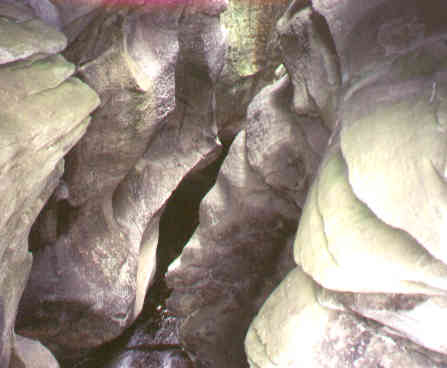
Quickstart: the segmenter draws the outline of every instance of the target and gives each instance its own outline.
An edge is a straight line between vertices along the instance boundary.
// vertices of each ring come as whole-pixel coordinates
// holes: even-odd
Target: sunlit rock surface
[[[98,97],[86,84],[72,77],[75,67],[58,54],[66,45],[66,37],[28,14],[20,7],[4,3],[0,8],[0,77],[2,84],[0,91],[0,157],[2,170],[0,176],[1,205],[0,230],[1,237],[0,260],[0,363],[7,368],[12,348],[16,362],[23,359],[29,367],[30,358],[21,354],[25,351],[22,338],[14,336],[14,328],[18,304],[29,275],[32,259],[28,249],[28,235],[32,224],[53,191],[57,187],[64,168],[63,157],[84,134],[90,121],[89,115],[99,103]],[[33,346],[37,346],[37,342],[25,340]],[[15,340],[18,345],[13,347]]]
[[[444,40],[447,30],[438,15],[442,7],[442,1],[433,1],[425,6],[415,1],[398,1],[378,2],[361,8],[355,1],[315,1],[313,8],[295,7],[287,19],[315,19],[315,12],[320,11],[327,21],[339,59],[343,82],[336,110],[322,116],[335,116],[331,143],[308,195],[294,244],[294,257],[300,267],[290,273],[268,300],[252,323],[246,341],[246,349],[252,367],[283,367],[297,364],[308,367],[405,366],[421,367],[444,366],[446,358],[443,337],[435,332],[445,318],[445,296],[447,284],[447,268],[444,249],[446,184],[445,179],[445,74],[447,50]],[[305,290],[311,286],[313,291],[306,296]],[[313,323],[306,328],[307,320]]]

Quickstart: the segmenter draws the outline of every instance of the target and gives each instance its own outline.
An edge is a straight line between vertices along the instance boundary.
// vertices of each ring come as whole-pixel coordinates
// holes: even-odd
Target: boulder
[[[266,367],[270,368],[294,366],[323,368],[364,367],[443,367],[446,362],[446,357],[433,356],[404,339],[395,338],[378,325],[353,314],[325,307],[320,304],[317,297],[321,287],[317,284],[299,268],[295,268],[280,284],[265,303],[254,320],[247,335],[245,344],[251,368]]]

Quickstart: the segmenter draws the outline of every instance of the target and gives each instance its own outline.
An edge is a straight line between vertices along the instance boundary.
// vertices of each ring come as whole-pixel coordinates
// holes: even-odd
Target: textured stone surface
[[[282,43],[285,63],[295,87],[294,109],[301,105],[306,114],[310,103],[315,103],[328,126],[333,132],[328,149],[306,200],[294,245],[295,261],[302,267],[293,270],[269,298],[250,327],[245,343],[251,367],[300,366],[310,367],[445,366],[444,336],[435,333],[444,319],[447,272],[443,245],[445,222],[445,92],[446,47],[444,41],[447,29],[438,16],[443,2],[435,1],[423,7],[417,2],[379,1],[363,6],[354,1],[315,1],[310,9],[302,2],[295,2],[278,24],[281,37],[294,35],[295,41],[288,38]],[[325,17],[327,34],[333,38],[332,49],[339,59],[343,82],[338,91],[334,85],[324,85],[318,75],[302,73],[318,64],[312,63],[312,43],[316,11]],[[296,58],[288,50],[298,41],[302,42]],[[321,102],[330,101],[334,94],[339,94],[326,112]],[[297,95],[299,82],[304,89]],[[301,57],[308,48],[310,56]],[[297,102],[296,96],[307,97]]]
[[[331,131],[335,127],[336,121],[335,111],[338,100],[338,90],[341,83],[340,68],[337,54],[329,27],[324,17],[312,8],[308,1],[294,0],[278,21],[276,25],[279,35],[281,52],[285,65],[294,86],[293,109],[298,115],[322,117],[325,124]]]
[[[378,325],[364,320],[353,314],[329,309],[320,305],[316,297],[320,287],[300,269],[296,267],[282,282],[263,306],[251,326],[246,339],[246,348],[251,367],[291,367],[296,366],[326,368],[361,367],[444,367],[447,360],[441,361],[427,357],[427,351],[422,351],[405,340],[399,339],[395,340]]]
[[[0,103],[2,107],[0,114],[0,164],[2,168],[0,176],[0,183],[2,214],[0,218],[0,232],[2,241],[0,247],[0,360],[7,368],[14,339],[14,328],[18,304],[28,278],[32,258],[28,250],[28,235],[32,224],[52,192],[58,185],[64,166],[62,158],[84,134],[89,122],[88,116],[99,103],[97,95],[81,81],[72,77],[74,67],[60,56],[49,56],[44,54],[59,52],[65,45],[65,36],[43,25],[40,21],[15,18],[10,4],[3,4],[0,13],[9,5],[7,17],[21,22],[6,21],[4,17],[0,26],[0,32],[5,38],[2,47],[3,62],[9,63],[2,66],[0,72],[3,84],[0,95]],[[16,348],[16,359],[29,359],[20,355],[22,350],[19,344]],[[38,58],[32,56],[40,54]]]
[[[274,84],[263,89],[249,106],[247,128],[240,133],[232,145],[220,172],[215,186],[201,204],[199,227],[181,255],[168,271],[167,277],[169,285],[174,288],[168,304],[176,313],[185,318],[180,330],[183,343],[190,349],[198,353],[198,358],[204,364],[219,366],[244,366],[244,359],[240,349],[247,322],[276,283],[283,277],[288,266],[287,255],[288,238],[293,234],[295,217],[309,182],[317,167],[326,133],[325,129],[317,119],[300,120],[287,108],[292,102],[292,87],[288,78],[284,78]],[[314,131],[321,132],[319,144],[312,146],[306,134]],[[274,269],[279,259],[284,259],[281,270]],[[264,284],[265,273],[269,275],[271,281]]]
[[[316,170],[329,135],[319,119],[309,117],[300,119],[290,110],[293,96],[293,87],[288,77],[284,75],[282,79],[263,89],[253,100],[248,108],[246,126],[235,139],[220,171],[216,184],[203,201],[200,208],[200,225],[180,256],[170,268],[167,275],[168,284],[174,289],[167,306],[184,319],[180,329],[181,342],[190,350],[197,354],[199,362],[204,366],[246,366],[241,346],[248,322],[275,284],[283,277],[291,264],[287,247],[295,228],[295,217],[303,203],[308,186]],[[267,273],[270,278],[269,282],[262,281]]]
[[[334,146],[328,153],[321,166],[319,174],[310,192],[297,234],[295,244],[295,259],[312,277],[325,287],[337,290],[364,292],[392,292],[409,293],[420,292],[434,294],[446,289],[447,266],[432,256],[404,231],[390,227],[383,222],[361,202],[354,195],[348,181],[346,165],[338,147]],[[380,273],[376,272],[378,266]]]
[[[180,340],[188,350],[194,351],[203,366],[228,367],[242,367],[246,364],[242,349],[242,343],[248,323],[259,306],[259,298],[264,297],[272,288],[278,275],[274,274],[275,262],[280,256],[295,227],[294,217],[297,208],[273,193],[269,189],[257,176],[249,166],[247,159],[246,134],[243,130],[235,140],[221,168],[216,184],[201,203],[200,210],[200,224],[180,256],[170,267],[167,274],[168,285],[174,289],[168,301],[168,308],[184,320],[180,328]],[[262,281],[267,273],[271,281]]]
[[[9,368],[59,368],[59,364],[49,351],[41,344],[37,341],[26,338],[19,335],[15,335],[15,343]]]
[[[250,166],[263,180],[271,188],[289,197],[299,207],[303,206],[305,197],[326,146],[329,136],[329,132],[323,124],[321,119],[308,117],[297,117],[290,107],[293,99],[293,85],[287,76],[271,85],[264,88],[250,103],[247,113],[247,155]]]
[[[84,36],[80,35],[79,42],[72,45],[66,55],[77,58],[76,63],[84,63],[84,58],[95,57],[80,70],[80,74],[101,96],[102,103],[94,116],[88,132],[68,157],[65,178],[69,193],[66,204],[60,208],[62,218],[56,242],[37,251],[29,285],[22,304],[21,315],[21,329],[29,335],[38,336],[57,354],[61,356],[94,347],[118,335],[135,318],[134,305],[136,294],[136,279],[140,242],[145,228],[151,218],[150,209],[141,214],[141,221],[131,228],[119,221],[124,211],[116,209],[115,203],[121,199],[121,194],[113,196],[116,189],[143,154],[149,141],[160,128],[162,121],[174,107],[173,88],[176,56],[178,51],[175,28],[170,32],[151,25],[158,15],[134,14],[123,23],[122,17],[113,13],[98,17]],[[159,44],[144,51],[144,32],[160,32]],[[108,31],[100,34],[86,48],[83,37],[101,25],[108,24]],[[153,62],[152,75],[140,72],[145,66],[144,61]],[[166,52],[158,58],[152,52],[163,45]],[[94,45],[102,45],[100,50]]]
[[[158,240],[159,219],[167,200],[186,174],[209,164],[218,157],[220,146],[217,140],[212,100],[215,81],[222,67],[221,60],[225,47],[217,18],[196,12],[185,15],[179,23],[182,8],[153,9],[149,7],[138,11],[120,10],[103,10],[65,54],[80,65],[79,75],[99,93],[102,103],[94,115],[87,133],[67,157],[67,166],[64,178],[69,196],[56,211],[50,205],[40,220],[41,231],[37,230],[36,259],[21,310],[21,331],[40,338],[60,357],[73,357],[116,337],[134,320],[141,310],[147,289],[153,277],[156,265],[155,252]],[[53,226],[56,218],[55,243],[44,248],[45,227]],[[100,29],[95,39],[90,35]]]
[[[221,139],[225,144],[229,144],[237,132],[242,128],[245,121],[246,110],[253,97],[265,86],[275,80],[274,70],[280,64],[278,40],[274,26],[277,19],[287,6],[287,1],[263,2],[259,1],[249,2],[242,0],[230,0],[227,9],[221,16],[221,24],[226,32],[228,50],[225,56],[223,69],[221,78],[216,88],[216,117]]]
[[[446,215],[447,31],[444,0],[375,0],[365,3],[353,0],[328,0],[268,2],[225,0],[123,6],[123,1],[31,0],[0,0],[0,193],[0,364],[17,367],[56,364],[47,351],[48,363],[39,363],[37,343],[13,335],[17,309],[32,264],[27,242],[30,227],[43,206],[30,234],[30,247],[35,259],[18,316],[17,330],[46,344],[59,357],[77,359],[80,355],[120,334],[140,312],[157,268],[156,256],[160,226],[169,197],[186,176],[198,174],[221,153],[218,134],[229,151],[215,185],[201,204],[199,226],[179,258],[170,266],[167,279],[173,290],[167,305],[180,318],[167,329],[158,331],[152,340],[137,334],[129,341],[160,345],[153,354],[124,350],[108,366],[191,366],[190,356],[197,367],[392,367],[447,367],[443,327],[447,281],[446,252],[444,248]],[[76,65],[68,63],[59,54],[68,40],[52,26],[63,30],[71,45],[64,55]],[[100,102],[85,82],[100,94],[101,102],[90,123],[88,116]],[[265,299],[295,265],[299,263],[259,310]],[[293,246],[294,232],[303,206],[300,226]],[[245,335],[249,364],[242,349]],[[174,331],[165,339],[157,339],[167,331]],[[72,78],[76,69],[82,81]]]
[[[420,345],[437,352],[445,354],[447,350],[444,337],[443,328],[446,310],[446,297],[433,296],[429,296],[421,294],[415,295],[393,294],[368,294],[342,293],[330,291],[323,288],[317,296],[321,305],[336,306],[345,310],[357,313],[365,317],[378,322],[390,328],[389,332],[396,335],[405,337]]]
[[[63,50],[66,46],[66,39],[64,35],[42,22],[41,20],[33,19],[28,20],[19,24],[2,18],[0,21],[0,64],[10,63],[17,60],[21,60],[39,53],[55,54]]]

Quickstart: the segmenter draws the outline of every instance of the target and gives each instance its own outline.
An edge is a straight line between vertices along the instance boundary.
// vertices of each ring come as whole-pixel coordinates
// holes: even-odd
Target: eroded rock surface
[[[418,2],[388,2],[376,1],[364,7],[353,1],[314,1],[312,9],[299,3],[289,9],[288,19],[313,19],[324,15],[339,59],[342,76],[337,103],[321,114],[334,131],[320,169],[307,197],[294,245],[294,255],[299,267],[292,271],[271,296],[251,325],[246,341],[246,347],[251,367],[281,367],[294,365],[318,367],[347,367],[406,366],[421,367],[444,366],[446,362],[443,338],[437,334],[433,325],[445,319],[444,302],[447,283],[447,269],[442,242],[445,233],[444,204],[446,198],[444,104],[446,53],[445,39],[447,30],[437,15],[443,5],[440,0],[423,7]],[[313,77],[309,80],[296,68],[297,77],[292,81],[304,83],[317,106],[331,106],[318,101],[331,101],[330,94],[318,99],[312,92]],[[308,105],[294,96],[294,107]],[[296,28],[306,30],[299,34],[304,39],[308,28]],[[428,337],[422,331],[431,331]]]
[[[155,273],[159,220],[166,202],[185,175],[206,166],[218,157],[220,150],[215,123],[213,102],[214,86],[219,76],[225,51],[224,38],[216,16],[204,15],[201,9],[178,7],[154,8],[150,6],[143,8],[104,9],[67,50],[65,55],[79,65],[78,75],[99,93],[102,103],[95,113],[87,133],[68,156],[64,179],[69,195],[56,209],[49,203],[39,226],[46,226],[56,221],[55,242],[44,247],[38,234],[33,270],[22,304],[20,316],[20,330],[28,335],[38,336],[60,357],[75,357],[117,336],[134,320],[141,310],[147,289]]]
[[[14,338],[14,328],[18,304],[29,275],[33,256],[28,251],[28,237],[31,226],[47,200],[58,185],[64,169],[63,157],[84,134],[90,121],[89,115],[99,103],[98,96],[86,84],[73,77],[74,66],[58,54],[66,45],[66,37],[35,18],[25,18],[15,15],[22,14],[22,8],[9,4],[2,4],[0,27],[0,78],[2,82],[0,93],[0,104],[2,108],[0,113],[1,167],[0,184],[2,213],[0,219],[1,244],[0,250],[0,361],[2,366],[7,367],[10,359],[11,349],[15,349],[15,361],[23,359],[29,367],[30,358],[23,355],[23,338]],[[33,346],[37,346],[37,342],[28,342]],[[14,340],[18,344],[13,348]]]
[[[262,308],[250,328],[246,340],[251,367],[291,367],[295,366],[310,367],[390,367],[402,366],[411,367],[444,367],[446,362],[439,361],[423,350],[407,341],[393,337],[379,325],[366,320],[357,315],[322,306],[317,297],[321,287],[299,268],[295,268],[272,294]]]
[[[324,128],[318,119],[301,121],[287,107],[291,105],[293,89],[287,76],[274,84],[263,89],[248,108],[247,128],[241,131],[234,141],[219,173],[216,184],[203,201],[200,208],[200,225],[180,256],[171,266],[167,274],[168,285],[174,289],[167,306],[184,319],[180,329],[181,340],[188,350],[195,352],[202,366],[241,367],[246,366],[244,355],[241,347],[248,323],[262,302],[275,285],[285,274],[290,264],[288,249],[296,224],[295,220],[309,183],[317,168],[320,157],[317,147],[312,147],[302,126],[307,123],[309,131],[314,128],[324,133]]]
[[[40,340],[59,358],[73,360],[122,333],[138,317],[157,269],[156,255],[160,225],[169,198],[185,177],[199,176],[222,153],[218,135],[229,149],[215,185],[200,205],[200,225],[166,275],[173,294],[169,295],[166,327],[146,335],[139,328],[122,352],[115,354],[108,366],[225,367],[445,367],[447,352],[442,325],[446,310],[447,268],[445,243],[446,185],[447,31],[443,1],[330,0],[259,2],[227,0],[159,3],[141,1],[129,8],[123,1],[7,0],[0,1],[0,158],[3,162],[0,178],[1,203],[0,230],[0,366],[58,366],[51,354],[32,337]],[[17,306],[29,277],[15,327],[28,338],[13,335]],[[31,261],[27,238],[35,259],[29,276]],[[243,350],[244,337],[248,360]]]

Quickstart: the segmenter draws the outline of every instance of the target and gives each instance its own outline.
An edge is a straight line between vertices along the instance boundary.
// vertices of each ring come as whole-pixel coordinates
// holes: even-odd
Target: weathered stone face
[[[246,347],[251,367],[269,367],[294,365],[318,367],[335,366],[443,366],[446,356],[427,351],[400,337],[404,337],[429,349],[445,354],[442,336],[432,332],[425,339],[422,330],[434,332],[436,322],[442,320],[447,277],[443,243],[445,223],[445,131],[443,123],[446,46],[439,40],[447,34],[437,15],[442,3],[436,0],[423,8],[417,2],[376,2],[360,9],[359,4],[351,1],[314,1],[313,11],[318,11],[326,18],[340,62],[343,79],[337,109],[331,116],[336,116],[331,142],[306,200],[294,245],[295,260],[302,267],[291,272],[267,301],[251,325],[246,341]],[[286,19],[298,19],[300,26],[312,17],[311,9],[297,7]],[[299,79],[306,85],[307,96],[312,96],[311,82],[298,69]],[[353,312],[392,328],[384,329],[374,323],[360,320]],[[298,35],[303,37],[310,32],[308,27],[301,27]],[[306,331],[308,321],[314,322]],[[283,19],[278,26],[286,27]]]
[[[62,216],[54,245],[37,249],[31,277],[20,311],[20,330],[28,335],[38,336],[60,357],[75,356],[117,336],[134,320],[141,310],[147,289],[155,271],[159,219],[168,198],[186,174],[207,165],[217,158],[220,148],[216,135],[213,105],[214,86],[222,65],[220,60],[225,51],[224,39],[216,17],[205,16],[199,12],[192,12],[181,19],[182,7],[147,9],[104,9],[70,47],[65,54],[79,65],[78,74],[100,94],[102,103],[95,113],[86,135],[69,154],[64,178],[69,195],[58,211],[48,207],[46,217]],[[52,222],[42,219],[41,226]],[[98,38],[89,38],[93,32]]]
[[[174,289],[167,306],[184,319],[180,329],[181,340],[189,350],[196,352],[199,361],[206,366],[227,367],[242,367],[246,365],[242,349],[242,343],[249,321],[273,287],[291,266],[288,249],[296,224],[294,219],[299,210],[307,184],[316,170],[320,155],[313,150],[306,134],[315,129],[325,130],[317,119],[301,121],[287,108],[292,102],[292,90],[289,78],[285,78],[263,89],[249,106],[246,127],[236,138],[221,168],[216,184],[201,203],[200,212],[200,225],[180,256],[170,268],[167,274],[168,284]],[[270,281],[265,281],[267,274]]]
[[[329,132],[323,124],[321,119],[308,117],[297,117],[289,106],[293,98],[293,85],[288,77],[284,77],[279,81],[263,89],[252,101],[248,108],[246,129],[247,135],[247,157],[249,165],[263,180],[269,186],[287,196],[299,207],[303,206],[306,194],[313,176],[316,171],[329,137]]]
[[[166,275],[172,291],[167,307],[178,316],[168,334],[161,330],[150,338],[132,337],[158,346],[151,355],[128,354],[129,344],[108,363],[110,367],[176,366],[223,367],[446,367],[447,352],[442,325],[446,308],[447,264],[444,246],[446,214],[447,32],[444,0],[374,0],[367,3],[351,0],[276,1],[270,2],[227,0],[158,3],[94,0],[2,0],[0,4],[0,248],[0,367],[58,366],[49,353],[29,336],[41,340],[57,357],[74,359],[122,333],[140,313],[157,268],[156,256],[160,227],[169,198],[185,177],[199,176],[221,154],[220,137],[229,151],[215,184],[200,205],[200,225]],[[29,338],[14,335],[14,328]],[[34,261],[28,252],[28,237]]]
[[[418,348],[407,341],[394,337],[378,325],[363,319],[354,314],[323,307],[317,297],[321,288],[299,268],[295,268],[272,294],[261,309],[251,326],[246,338],[246,347],[251,367],[281,367],[292,366],[315,367],[390,367],[397,366],[420,367],[441,367],[446,363],[436,361],[437,355],[431,359],[426,356],[427,352]]]
[[[66,45],[66,37],[35,18],[22,7],[4,3],[0,8],[0,65],[0,77],[2,84],[0,95],[0,137],[2,149],[0,155],[2,170],[0,177],[1,204],[0,229],[1,236],[0,253],[0,358],[1,366],[8,366],[12,349],[14,353],[13,365],[22,360],[30,361],[23,354],[20,336],[14,346],[14,328],[18,304],[29,275],[32,257],[28,251],[28,236],[31,226],[44,204],[58,184],[64,168],[63,157],[84,134],[90,120],[88,116],[99,103],[97,95],[81,81],[72,77],[75,67],[58,54]],[[53,358],[52,365],[57,364]]]
[[[241,347],[241,343],[250,319],[259,306],[258,296],[270,292],[272,286],[269,282],[261,286],[261,274],[269,273],[274,278],[274,260],[278,258],[294,228],[293,218],[294,208],[270,192],[265,184],[259,181],[249,166],[247,160],[245,132],[241,132],[234,142],[218,176],[216,184],[200,205],[200,225],[180,256],[169,268],[167,276],[168,285],[174,289],[168,301],[168,308],[184,320],[180,328],[180,341],[190,350],[195,352],[201,364],[223,367],[228,366],[245,366],[244,357]]]
[[[335,112],[338,99],[338,90],[341,84],[340,67],[335,45],[330,33],[329,27],[324,17],[313,9],[307,1],[294,0],[287,10],[278,21],[276,27],[279,34],[281,52],[284,62],[293,84],[294,89],[293,102],[293,109],[299,116],[322,117],[326,125],[330,130],[334,129],[336,122]]]

